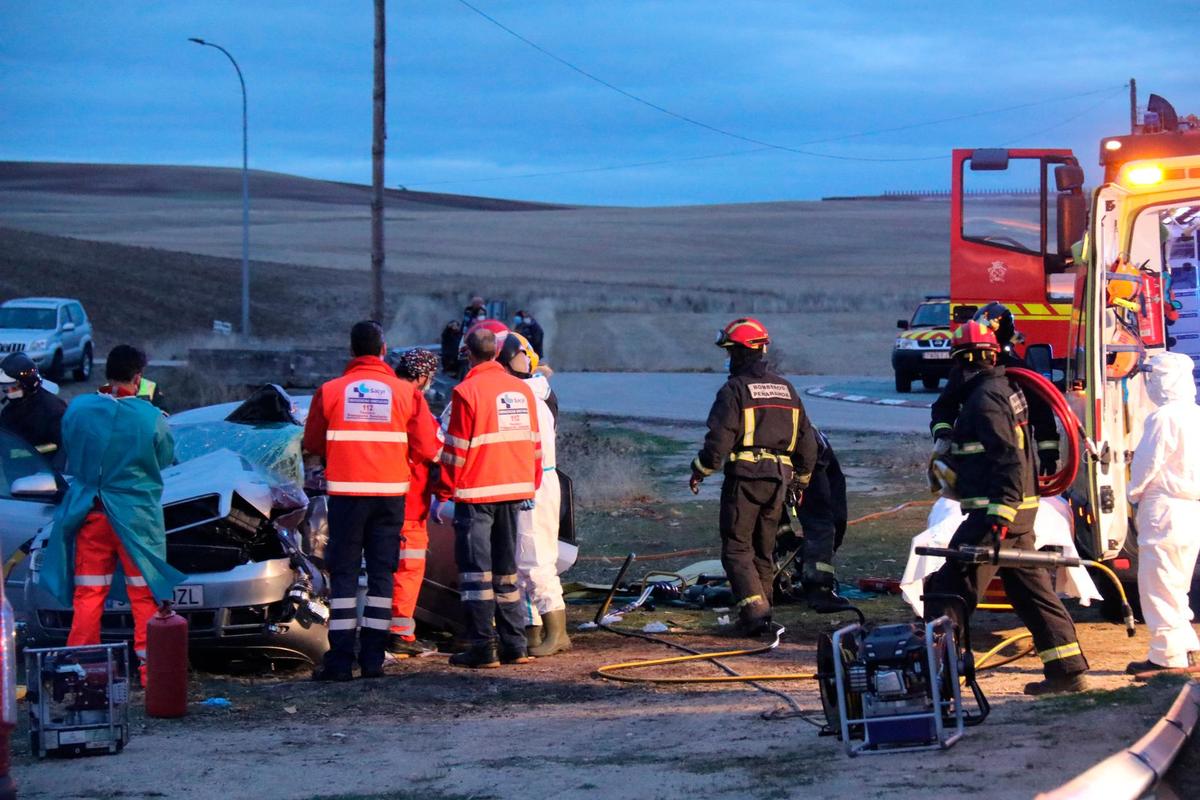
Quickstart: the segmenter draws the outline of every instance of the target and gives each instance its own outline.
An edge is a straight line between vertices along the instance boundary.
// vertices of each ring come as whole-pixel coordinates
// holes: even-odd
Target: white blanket
[[[901,583],[902,595],[918,616],[923,614],[922,594],[924,578],[941,567],[945,559],[938,557],[916,555],[915,548],[919,546],[947,547],[954,533],[965,518],[957,501],[940,498],[931,509],[927,522],[928,528],[913,539],[907,564]],[[1034,526],[1034,542],[1037,549],[1049,546],[1060,547],[1066,556],[1078,556],[1072,534],[1072,523],[1069,506],[1061,497],[1041,498]],[[1100,600],[1101,596],[1086,569],[1081,567],[1059,568],[1054,582],[1061,595],[1080,598],[1081,604],[1090,605],[1091,600]],[[997,568],[983,565],[980,569],[978,585],[985,588],[994,575]]]

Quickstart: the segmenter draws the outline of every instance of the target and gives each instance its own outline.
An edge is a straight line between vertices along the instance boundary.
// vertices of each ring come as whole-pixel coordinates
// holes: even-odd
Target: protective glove
[[[520,501],[518,508],[522,511],[532,511],[535,507],[535,500],[531,498]]]
[[[935,458],[941,458],[950,454],[951,448],[951,439],[947,436],[937,436],[934,441],[933,452]]]
[[[703,481],[705,476],[700,472],[693,470],[692,474],[689,480],[689,488],[694,495],[698,494],[700,485]]]
[[[1044,476],[1050,476],[1055,474],[1057,470],[1059,458],[1059,451],[1055,449],[1038,450],[1039,458],[1039,475]]]
[[[1007,536],[1009,532],[1009,522],[1002,517],[994,515],[988,515],[989,532],[994,539],[998,543],[1004,540]]]
[[[446,524],[451,521],[450,508],[450,502],[435,498],[432,501],[430,509],[430,515],[437,523]]]
[[[806,486],[793,481],[787,488],[786,501],[787,505],[792,508],[797,508],[802,504],[804,493]]]

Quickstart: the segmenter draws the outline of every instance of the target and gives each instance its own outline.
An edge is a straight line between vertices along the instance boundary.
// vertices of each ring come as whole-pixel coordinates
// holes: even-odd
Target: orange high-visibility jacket
[[[535,398],[524,382],[506,372],[501,365],[493,361],[475,366],[452,392],[451,411],[442,458],[442,477],[438,492],[439,498],[471,503],[491,503],[532,499],[541,481],[542,474],[540,437]]]
[[[410,456],[415,460],[431,460],[441,447],[434,421],[423,396],[415,385],[398,379],[384,361],[375,355],[352,359],[343,375],[322,385],[313,397],[304,432],[304,451],[325,457],[327,486],[329,495],[388,496],[406,495],[410,486]]]

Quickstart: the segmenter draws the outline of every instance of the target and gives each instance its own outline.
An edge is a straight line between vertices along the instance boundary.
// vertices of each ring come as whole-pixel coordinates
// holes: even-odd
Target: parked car
[[[69,369],[76,380],[84,381],[90,378],[93,365],[94,349],[92,325],[80,301],[68,298],[33,297],[8,300],[0,306],[0,355],[15,352],[25,352],[35,363],[41,372],[53,380],[61,380]]]
[[[949,374],[951,363],[950,303],[947,296],[927,296],[925,300],[917,306],[910,320],[897,320],[897,326],[902,332],[895,340],[892,353],[892,364],[895,375],[895,390],[905,394],[911,391],[913,380],[920,379],[925,388],[931,390],[937,389],[939,382]]]

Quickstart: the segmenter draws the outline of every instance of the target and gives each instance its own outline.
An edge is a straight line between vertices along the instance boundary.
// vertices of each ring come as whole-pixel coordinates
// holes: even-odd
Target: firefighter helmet
[[[727,348],[735,346],[740,346],[755,350],[765,349],[769,342],[769,336],[766,328],[757,320],[748,317],[736,319],[720,331],[716,343],[718,347]]]
[[[971,352],[982,351],[999,352],[1000,348],[996,335],[988,324],[973,320],[962,324],[952,332],[952,351],[954,355]]]
[[[505,337],[498,359],[504,367],[508,367],[512,359],[520,352],[524,352],[528,358],[530,363],[529,371],[531,374],[537,370],[539,363],[538,355],[532,347],[526,337],[512,330]]]
[[[29,356],[22,352],[11,354],[0,361],[0,385],[6,393],[20,391],[26,393],[33,393],[41,383],[40,373],[35,363]]]
[[[991,302],[978,310],[972,319],[989,325],[994,332],[999,345],[1003,346],[1015,341],[1019,344],[1024,338],[1016,331],[1014,317],[1010,309],[1000,302]]]
[[[495,336],[496,344],[496,354],[498,355],[504,343],[506,337],[509,332],[508,328],[503,322],[493,319],[483,319],[470,326],[470,327],[464,334],[459,351],[459,355],[460,359],[465,360],[467,356],[466,338],[474,331],[484,329],[492,331]]]

